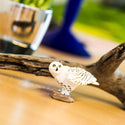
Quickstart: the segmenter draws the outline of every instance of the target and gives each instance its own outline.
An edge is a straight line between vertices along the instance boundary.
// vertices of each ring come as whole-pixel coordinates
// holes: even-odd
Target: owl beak
[[[58,71],[58,67],[57,66],[56,71]]]

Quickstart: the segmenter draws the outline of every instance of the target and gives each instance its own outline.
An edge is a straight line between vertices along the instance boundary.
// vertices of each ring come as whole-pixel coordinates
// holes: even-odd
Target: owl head
[[[54,74],[58,74],[62,71],[63,67],[63,66],[60,62],[54,61],[55,62],[50,63],[49,67],[49,71],[54,75]]]

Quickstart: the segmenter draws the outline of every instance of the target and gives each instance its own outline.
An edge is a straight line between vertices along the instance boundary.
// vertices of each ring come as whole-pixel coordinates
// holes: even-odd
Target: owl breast
[[[67,77],[69,74],[68,69],[70,68],[68,66],[64,66],[61,72],[55,77],[59,83],[66,83],[67,79]]]

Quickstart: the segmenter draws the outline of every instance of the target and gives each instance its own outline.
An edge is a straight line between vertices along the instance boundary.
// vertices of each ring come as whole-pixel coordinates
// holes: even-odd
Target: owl
[[[74,67],[64,66],[62,63],[55,61],[51,63],[50,62],[49,69],[49,70],[52,75],[57,81],[61,86],[62,87],[59,91],[63,94],[66,95],[70,95],[70,91],[71,93],[77,86],[81,85],[85,85],[90,84],[99,85],[99,83],[98,83],[96,78],[89,72],[81,68],[77,67]]]

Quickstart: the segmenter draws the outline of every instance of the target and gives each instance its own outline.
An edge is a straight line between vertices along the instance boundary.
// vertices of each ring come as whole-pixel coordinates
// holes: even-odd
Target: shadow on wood
[[[97,87],[117,97],[122,103],[125,108],[125,74],[121,73],[118,68],[119,66],[125,58],[125,43],[123,43],[121,44],[112,50],[107,53],[99,59],[96,63],[89,65],[86,66],[82,64],[75,63],[62,60],[59,61],[65,65],[79,67],[83,68],[87,70],[93,74],[97,79],[100,84],[99,86],[94,86]],[[31,73],[39,76],[43,76],[52,77],[50,73],[49,72],[48,67],[51,62],[55,60],[56,59],[48,58],[37,57],[24,55],[5,54],[3,54],[1,52],[0,56],[0,68],[2,69],[6,69],[11,70],[20,71],[28,73]]]

